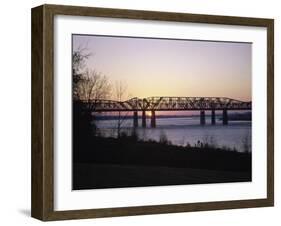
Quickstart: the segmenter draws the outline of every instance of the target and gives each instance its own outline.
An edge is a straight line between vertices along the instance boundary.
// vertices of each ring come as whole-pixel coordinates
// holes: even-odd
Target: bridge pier
[[[206,111],[202,110],[200,112],[200,125],[205,125],[205,112]]]
[[[156,128],[156,118],[155,111],[151,111],[151,126],[152,128]]]
[[[222,116],[223,125],[227,125],[228,123],[228,118],[227,109],[223,109],[223,118]]]
[[[142,127],[145,128],[146,126],[146,112],[144,111],[142,111]]]
[[[133,124],[134,128],[137,128],[138,126],[138,112],[136,111],[134,111],[133,120]]]
[[[214,125],[216,124],[216,121],[215,110],[212,110],[211,113],[211,124]]]

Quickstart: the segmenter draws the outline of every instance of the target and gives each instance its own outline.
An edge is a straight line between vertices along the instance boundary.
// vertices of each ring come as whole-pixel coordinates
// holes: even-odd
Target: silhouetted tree
[[[120,102],[124,101],[125,95],[128,99],[127,90],[127,86],[124,82],[120,81],[116,81],[115,83],[114,90],[114,95],[116,100]],[[121,111],[118,112],[117,129],[117,136],[119,139],[121,132],[122,124],[123,124],[126,117],[127,113],[124,115],[123,116]]]
[[[87,107],[90,112],[94,111],[99,100],[106,99],[110,98],[111,92],[111,86],[107,77],[104,75],[93,70],[86,70],[82,77],[82,78],[77,84],[77,95],[79,100],[85,103]]]
[[[88,145],[92,138],[96,133],[96,126],[94,122],[94,117],[92,113],[95,109],[97,102],[101,99],[105,99],[109,97],[111,91],[111,87],[108,80],[106,76],[92,69],[89,69],[86,63],[91,54],[86,51],[86,49],[79,48],[73,52],[72,59],[73,85],[73,126],[74,144],[75,150],[81,149],[81,145]]]
[[[73,85],[73,97],[76,101],[77,100],[79,99],[78,94],[78,84],[83,78],[83,74],[85,73],[86,65],[86,61],[91,55],[90,53],[86,52],[86,49],[84,48],[80,48],[80,46],[77,50],[73,51],[72,58],[72,67]]]

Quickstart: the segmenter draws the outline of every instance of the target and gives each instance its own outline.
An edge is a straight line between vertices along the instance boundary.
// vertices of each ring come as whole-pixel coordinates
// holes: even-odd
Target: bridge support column
[[[136,111],[134,111],[133,120],[133,124],[134,128],[137,128],[138,126],[138,112]]]
[[[211,124],[214,125],[216,124],[216,121],[215,110],[212,110],[211,113]]]
[[[142,127],[145,128],[146,126],[146,112],[144,111],[142,111]]]
[[[155,111],[151,111],[151,126],[152,128],[156,128],[156,118]]]
[[[206,111],[202,110],[200,112],[200,123],[201,125],[205,125],[205,112]]]
[[[227,125],[228,123],[228,118],[227,109],[223,109],[223,118],[222,116],[223,125]]]

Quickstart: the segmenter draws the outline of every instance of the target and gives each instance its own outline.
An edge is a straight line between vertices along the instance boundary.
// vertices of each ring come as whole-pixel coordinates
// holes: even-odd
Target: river
[[[164,137],[173,144],[182,146],[191,145],[191,146],[198,145],[198,141],[218,147],[222,147],[236,150],[242,152],[246,151],[251,151],[251,121],[229,121],[228,125],[222,125],[222,121],[216,119],[216,125],[211,125],[211,120],[210,116],[206,116],[206,125],[200,125],[199,117],[195,116],[181,116],[183,117],[167,118],[156,118],[156,128],[150,128],[150,119],[147,119],[147,128],[141,128],[141,120],[139,117],[139,127],[136,129],[139,139],[146,140],[152,140],[159,141],[160,137]],[[118,121],[114,118],[109,120],[97,120],[96,124],[102,136],[111,137],[117,137],[117,127]],[[133,120],[130,118],[123,121],[121,125],[122,131],[128,134],[132,132],[133,124]]]

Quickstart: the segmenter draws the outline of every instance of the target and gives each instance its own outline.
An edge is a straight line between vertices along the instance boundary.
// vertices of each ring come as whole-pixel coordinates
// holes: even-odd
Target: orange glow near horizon
[[[147,111],[146,114],[147,116],[151,117],[151,115],[152,115],[150,111]]]

